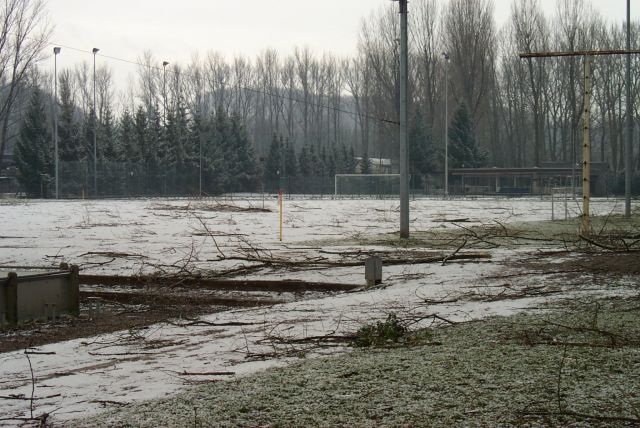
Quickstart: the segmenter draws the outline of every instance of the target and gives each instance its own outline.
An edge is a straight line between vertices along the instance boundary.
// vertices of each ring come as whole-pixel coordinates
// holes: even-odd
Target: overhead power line
[[[611,55],[634,54],[640,54],[640,50],[621,50],[618,49],[614,50],[594,50],[578,51],[536,52],[532,52],[520,53],[519,56],[521,58],[532,58],[555,57],[563,57],[586,56],[602,56]]]

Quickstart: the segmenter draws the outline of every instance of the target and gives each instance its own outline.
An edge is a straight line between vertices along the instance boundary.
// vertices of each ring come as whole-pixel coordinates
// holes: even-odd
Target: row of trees
[[[290,140],[274,134],[270,147],[268,155],[265,160],[264,171],[265,178],[273,182],[282,177],[300,176],[309,177],[316,177],[325,176],[332,177],[336,174],[351,174],[356,173],[357,160],[352,146],[349,150],[345,145],[339,147],[334,144],[327,149],[324,145],[318,154],[314,146],[304,145],[297,154],[294,144]],[[364,167],[365,171],[369,165],[367,160]]]
[[[62,195],[78,195],[84,192],[92,195],[153,194],[195,194],[201,190],[207,193],[254,191],[259,181],[273,190],[283,185],[280,179],[298,177],[321,180],[327,184],[335,174],[371,173],[371,164],[367,151],[357,157],[353,146],[332,144],[316,150],[314,145],[305,144],[298,150],[289,138],[274,133],[267,156],[257,158],[239,115],[229,115],[221,106],[213,114],[205,115],[198,111],[190,112],[179,103],[177,109],[168,109],[164,117],[157,105],[148,111],[139,105],[133,115],[126,108],[117,121],[108,109],[101,120],[96,121],[92,111],[80,121],[76,120],[77,109],[71,96],[69,73],[64,73],[60,80],[60,108],[58,123],[60,174],[62,178]],[[36,81],[32,84],[29,105],[25,113],[15,151],[19,179],[27,194],[34,196],[48,196],[52,190],[54,171],[54,142],[50,128],[51,118],[47,111],[45,94]],[[479,166],[485,159],[473,141],[473,125],[468,112],[463,104],[451,124],[453,166]],[[412,175],[421,176],[434,170],[433,160],[437,156],[433,151],[431,133],[416,119],[409,135]],[[94,123],[96,136],[99,190],[93,188],[93,165]],[[302,183],[308,187],[309,179]]]
[[[390,3],[363,20],[357,52],[351,58],[338,58],[330,54],[318,55],[305,48],[296,49],[287,57],[267,49],[253,60],[239,55],[231,61],[214,52],[197,56],[188,65],[174,64],[164,70],[149,52],[140,57],[137,84],[124,94],[116,90],[111,70],[104,63],[97,71],[97,110],[92,113],[93,76],[87,63],[59,73],[61,153],[68,162],[91,162],[92,152],[86,145],[97,120],[99,161],[144,163],[143,170],[135,175],[174,172],[192,156],[195,131],[210,119],[223,115],[242,129],[257,159],[269,159],[275,134],[295,154],[297,172],[306,168],[320,174],[340,170],[337,159],[346,151],[362,158],[398,158],[398,6]],[[518,51],[608,49],[624,47],[624,27],[618,23],[611,24],[598,15],[585,0],[557,0],[556,14],[545,14],[538,0],[512,0],[510,18],[502,29],[496,27],[492,0],[452,0],[444,4],[435,0],[416,0],[410,4],[410,152],[412,175],[442,171],[445,127],[449,126],[450,166],[539,166],[546,162],[580,163],[582,70],[579,58],[519,60]],[[623,170],[623,128],[625,115],[623,57],[598,57],[594,62],[592,125],[595,159],[606,162],[615,173]],[[640,59],[634,57],[632,93],[635,101],[640,91]],[[127,129],[145,128],[148,135],[132,145],[126,141]],[[51,92],[50,75],[38,79],[48,107]],[[325,158],[322,166],[301,166],[300,157],[311,158]],[[445,87],[449,95],[449,124],[445,124]],[[632,115],[636,129],[640,126],[637,101]],[[634,23],[634,46],[640,36]],[[634,165],[637,169],[640,157],[635,157]],[[448,52],[449,63],[441,53]]]
[[[92,195],[151,194],[195,194],[201,190],[206,193],[253,191],[258,175],[253,148],[238,115],[229,116],[222,108],[209,115],[189,114],[183,107],[163,118],[157,107],[147,111],[140,106],[133,114],[125,109],[117,122],[108,113],[103,121],[95,122],[96,139],[99,143],[98,157],[100,185],[98,189],[93,188],[93,168],[94,116],[91,111],[80,123],[75,118],[76,109],[69,95],[68,81],[63,74],[61,81],[61,93],[58,131],[59,135],[59,154],[62,195],[78,195],[84,191]],[[36,196],[47,196],[53,180],[54,170],[54,144],[48,124],[49,120],[42,91],[36,83],[31,90],[31,96],[15,150],[15,157],[21,183],[28,194]]]
[[[449,104],[453,108],[465,103],[476,127],[476,139],[487,152],[490,165],[515,167],[540,166],[546,162],[580,163],[581,119],[583,86],[581,58],[534,59],[520,60],[518,52],[623,49],[625,31],[622,21],[611,23],[602,18],[586,0],[556,0],[555,14],[546,14],[538,0],[513,0],[510,5],[510,16],[503,28],[497,29],[494,19],[494,2],[490,0],[452,0],[445,3],[434,0],[420,0],[410,3],[412,105],[421,111],[424,120],[441,145],[444,132],[445,88],[449,87]],[[349,65],[350,87],[359,107],[374,115],[394,114],[397,85],[396,45],[397,23],[396,11],[391,7],[372,14],[363,24],[359,52]],[[624,55],[594,58],[593,77],[592,133],[595,159],[607,163],[615,173],[623,169],[623,122],[628,110],[624,100]],[[633,56],[633,116],[636,129],[640,126],[637,101],[640,90],[640,58]],[[634,22],[632,30],[632,45],[637,46],[640,39],[639,25]],[[389,147],[386,140],[365,142],[396,153],[396,147]],[[636,156],[634,164],[638,168],[640,157]],[[638,147],[637,132],[634,147]]]

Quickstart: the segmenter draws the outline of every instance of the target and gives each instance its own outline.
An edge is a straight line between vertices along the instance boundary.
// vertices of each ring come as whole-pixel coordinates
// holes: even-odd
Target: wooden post
[[[583,178],[582,182],[583,196],[583,208],[581,230],[582,235],[590,235],[589,217],[590,183],[590,106],[591,84],[591,80],[590,63],[591,59],[589,55],[584,55],[584,103],[583,120],[584,124],[583,131]]]

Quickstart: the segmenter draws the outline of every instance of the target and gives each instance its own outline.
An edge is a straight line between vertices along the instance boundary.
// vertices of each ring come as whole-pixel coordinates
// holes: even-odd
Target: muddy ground
[[[217,293],[205,288],[194,286],[184,287],[148,286],[141,288],[132,283],[123,285],[99,286],[83,285],[80,294],[80,317],[73,317],[65,315],[54,321],[35,321],[0,330],[0,352],[14,351],[77,338],[97,336],[117,331],[128,330],[132,332],[143,330],[156,323],[174,319],[192,319],[200,315],[218,312],[240,307],[271,305],[287,301],[304,299],[318,294],[288,293],[253,294],[249,293]],[[549,273],[562,273],[569,275],[585,272],[621,275],[640,275],[640,252],[618,253],[567,253],[561,254],[565,260],[556,264],[551,264],[538,258],[534,252],[530,258],[505,265],[505,271],[517,271],[519,275],[533,275]]]
[[[249,296],[237,297],[212,294],[209,290],[176,288],[172,289],[164,288],[141,289],[133,287],[100,287],[82,286],[80,294],[80,317],[62,315],[58,320],[39,320],[0,330],[0,353],[35,347],[50,343],[54,343],[77,338],[96,336],[122,330],[134,331],[144,329],[153,324],[172,319],[191,319],[203,314],[214,313],[237,307],[249,307],[280,303],[282,300],[260,296]]]
[[[556,292],[568,283],[576,290],[602,283],[597,289],[611,291],[604,294],[581,293],[548,300],[529,312],[419,330],[409,333],[401,343],[387,341],[382,349],[371,347],[328,358],[306,359],[283,369],[272,369],[230,382],[207,382],[166,398],[120,405],[93,418],[75,421],[72,426],[226,426],[526,426],[619,427],[640,426],[640,367],[638,363],[640,299],[637,276],[640,265],[640,252],[613,254],[564,254],[562,260],[530,254],[525,260],[509,264],[499,275],[516,280],[523,275],[548,292]]]

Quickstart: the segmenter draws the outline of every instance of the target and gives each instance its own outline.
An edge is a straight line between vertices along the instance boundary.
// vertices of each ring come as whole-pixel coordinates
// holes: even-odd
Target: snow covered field
[[[302,338],[333,333],[352,332],[365,323],[383,318],[389,313],[433,314],[435,310],[424,301],[457,297],[457,302],[437,305],[437,314],[454,320],[512,313],[541,300],[543,296],[514,300],[464,298],[469,292],[501,281],[492,277],[505,270],[507,264],[538,247],[530,246],[481,249],[492,257],[463,263],[401,264],[383,267],[383,287],[251,309],[235,309],[201,317],[201,322],[183,326],[162,322],[134,332],[124,331],[32,348],[29,361],[23,351],[0,354],[0,397],[22,397],[27,399],[0,399],[0,424],[15,425],[18,417],[30,417],[30,399],[33,384],[29,364],[36,376],[33,415],[49,414],[52,421],[63,421],[94,413],[113,405],[169,395],[194,382],[222,378],[244,375],[299,358],[274,338]],[[62,262],[79,265],[84,273],[121,274],[231,271],[251,264],[242,258],[250,253],[293,260],[333,257],[336,253],[377,251],[390,254],[407,249],[396,239],[399,221],[398,200],[356,200],[304,199],[295,197],[284,201],[284,242],[278,241],[278,215],[276,199],[267,199],[264,212],[261,199],[208,200],[166,199],[89,201],[32,201],[0,200],[0,266],[55,266]],[[551,219],[551,201],[538,198],[514,199],[411,200],[411,236],[483,225],[509,225]],[[364,285],[363,266],[287,270],[269,267],[247,272],[241,277],[295,279]],[[593,199],[591,209],[594,216],[623,212],[624,202],[617,200]],[[338,352],[340,348],[316,349],[310,346],[305,356],[326,352]],[[571,201],[568,207],[577,229],[578,203]],[[424,250],[428,242],[412,241],[408,250]],[[555,216],[564,218],[563,206],[555,205]],[[527,287],[525,279],[518,287]]]
[[[0,201],[0,216],[2,220],[0,265],[36,265],[55,266],[63,261],[80,265],[84,272],[130,274],[158,271],[158,265],[167,266],[180,263],[194,251],[193,267],[211,268],[207,260],[218,258],[219,252],[202,223],[206,224],[223,253],[232,253],[245,241],[273,251],[296,252],[291,248],[317,245],[330,246],[335,241],[340,247],[349,239],[356,241],[363,237],[379,237],[397,232],[399,225],[398,200],[362,200],[294,199],[284,201],[284,241],[278,242],[278,207],[275,198],[266,199],[265,207],[269,212],[248,212],[225,210],[228,206],[262,209],[262,199],[204,200],[172,199],[37,201]],[[522,198],[518,199],[460,199],[456,200],[424,199],[412,200],[410,206],[411,231],[423,231],[435,228],[455,228],[444,220],[466,218],[465,227],[496,222],[509,223],[551,219],[551,203],[549,199]],[[591,211],[594,216],[623,211],[624,203],[619,200],[592,199]],[[580,204],[573,200],[568,203],[569,217],[580,215]],[[556,218],[564,216],[564,206],[556,201]]]

